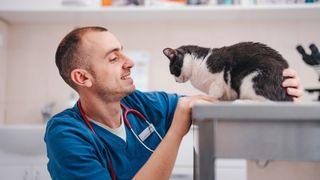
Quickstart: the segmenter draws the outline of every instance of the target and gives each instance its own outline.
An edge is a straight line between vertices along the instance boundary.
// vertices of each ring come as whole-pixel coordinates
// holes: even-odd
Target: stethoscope
[[[127,118],[128,114],[131,113],[135,114],[136,115],[142,120],[149,125],[148,126],[147,128],[152,128],[153,132],[155,132],[162,142],[162,138],[163,139],[161,136],[153,125],[153,124],[149,122],[143,114],[138,111],[134,109],[130,109],[121,103],[120,102],[121,107],[124,111],[123,118],[123,120],[125,124],[133,134],[138,141],[148,150],[151,152],[154,152],[154,150],[153,150],[146,145],[138,136],[134,131],[130,123]],[[80,100],[77,103],[80,113],[86,124],[92,132],[96,135],[96,133],[94,129],[83,110]],[[108,164],[109,170],[111,174],[112,179],[115,180],[115,172],[114,172],[110,158],[108,158]]]

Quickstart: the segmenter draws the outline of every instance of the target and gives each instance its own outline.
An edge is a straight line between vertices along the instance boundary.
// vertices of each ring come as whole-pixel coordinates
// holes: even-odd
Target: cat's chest
[[[193,86],[206,93],[208,93],[211,85],[213,83],[224,84],[223,73],[223,71],[215,73],[211,73],[207,68],[203,62],[202,64],[198,64],[193,66],[193,71],[190,81]]]

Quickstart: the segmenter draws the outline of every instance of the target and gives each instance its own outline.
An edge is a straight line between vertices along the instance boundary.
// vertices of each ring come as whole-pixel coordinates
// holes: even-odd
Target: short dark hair
[[[59,73],[65,82],[74,89],[77,90],[76,84],[72,81],[70,74],[74,69],[84,67],[87,63],[86,59],[87,55],[86,54],[81,48],[82,36],[88,32],[99,32],[108,31],[106,28],[97,26],[86,26],[88,27],[83,27],[77,28],[68,33],[62,40],[59,45],[56,51],[55,57],[55,61],[57,68],[58,66]]]

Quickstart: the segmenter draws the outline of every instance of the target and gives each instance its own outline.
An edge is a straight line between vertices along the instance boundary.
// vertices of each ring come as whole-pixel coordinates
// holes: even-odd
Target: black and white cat
[[[288,68],[288,64],[284,58],[275,50],[261,43],[249,42],[243,42],[230,46],[219,48],[213,48],[213,49],[191,45],[182,46],[176,49],[166,48],[162,51],[170,60],[170,73],[175,76],[176,81],[182,83],[190,80],[193,86],[205,93],[221,100],[233,100],[238,99],[257,100],[290,101],[294,99],[287,94],[285,89],[281,85],[283,78],[282,73],[285,68]]]

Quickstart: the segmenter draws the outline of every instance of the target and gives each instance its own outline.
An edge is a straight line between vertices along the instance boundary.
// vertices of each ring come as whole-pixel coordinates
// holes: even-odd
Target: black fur
[[[282,73],[285,68],[288,68],[288,64],[284,58],[275,50],[261,43],[247,42],[242,42],[235,45],[212,49],[192,45],[186,46],[182,46],[174,50],[174,55],[169,57],[167,53],[164,52],[171,61],[170,62],[170,73],[178,77],[181,73],[181,69],[183,62],[184,55],[188,53],[203,61],[210,52],[212,54],[207,58],[206,62],[208,70],[212,73],[216,73],[224,71],[224,80],[226,83],[229,81],[228,72],[231,76],[231,87],[239,96],[240,92],[240,88],[243,78],[255,71],[259,72],[257,76],[253,78],[254,87],[253,87],[257,95],[260,95],[270,100],[277,101],[291,101],[294,99],[286,93],[286,89],[281,86],[283,79]]]

